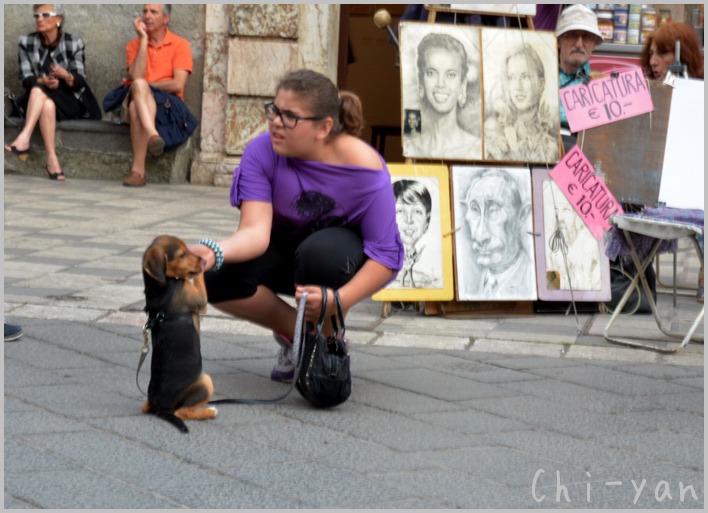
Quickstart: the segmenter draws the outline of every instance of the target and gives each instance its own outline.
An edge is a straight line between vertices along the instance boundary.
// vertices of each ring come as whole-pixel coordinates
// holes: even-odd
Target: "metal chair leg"
[[[673,353],[684,347],[691,340],[702,342],[703,338],[692,339],[694,334],[704,315],[704,308],[700,311],[686,335],[673,332],[666,328],[659,317],[658,311],[644,272],[655,256],[662,239],[655,239],[643,263],[640,263],[637,253],[628,231],[623,230],[624,236],[631,250],[631,257],[637,271],[636,275],[621,299],[604,331],[604,338],[611,342],[658,351],[664,353]],[[669,337],[683,339],[680,345],[673,347],[668,347],[646,344],[630,338],[613,337],[609,335],[610,328],[625,306],[638,282],[641,282],[643,290],[646,295],[649,306],[655,321],[660,331]]]

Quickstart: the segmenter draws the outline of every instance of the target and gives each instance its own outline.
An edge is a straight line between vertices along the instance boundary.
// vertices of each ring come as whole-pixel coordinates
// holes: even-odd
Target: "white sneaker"
[[[278,360],[271,372],[271,380],[284,383],[290,383],[293,381],[295,369],[295,360],[292,348],[292,343],[284,336],[274,332],[273,335],[275,339],[281,347],[281,348],[277,356]]]

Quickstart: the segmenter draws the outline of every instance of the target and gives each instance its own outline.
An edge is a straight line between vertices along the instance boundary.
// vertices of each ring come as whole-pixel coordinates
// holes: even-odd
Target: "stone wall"
[[[200,150],[193,160],[191,178],[192,183],[230,186],[232,173],[247,143],[266,129],[263,104],[274,96],[276,86],[280,77],[289,71],[305,67],[319,71],[336,81],[339,28],[339,5],[251,4],[207,4],[205,16],[205,66]]]

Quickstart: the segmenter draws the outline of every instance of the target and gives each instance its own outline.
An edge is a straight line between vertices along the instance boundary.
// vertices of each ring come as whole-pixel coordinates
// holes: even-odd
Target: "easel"
[[[432,315],[437,314],[460,313],[476,311],[483,315],[492,315],[502,313],[513,315],[527,315],[533,312],[532,303],[527,301],[493,302],[479,302],[474,306],[470,305],[469,309],[465,308],[462,302],[453,301],[444,302],[432,301],[423,302],[425,312]],[[453,9],[447,6],[434,4],[426,4],[425,8],[429,11],[427,23],[435,23],[438,12],[487,15],[521,18],[526,19],[527,29],[534,31],[533,16],[521,16],[508,13],[481,10]],[[389,300],[382,303],[382,318],[388,317],[392,311],[392,304]],[[559,155],[563,154],[562,138],[558,135]],[[409,165],[414,164],[413,159],[407,157],[404,162]]]
[[[433,4],[426,4],[425,7],[429,12],[428,19],[428,23],[435,23],[437,13],[439,12],[473,14],[487,15],[522,18],[526,19],[528,29],[534,31],[533,16],[515,16],[512,14],[507,14],[498,12],[474,10],[458,10],[452,9],[443,5]]]

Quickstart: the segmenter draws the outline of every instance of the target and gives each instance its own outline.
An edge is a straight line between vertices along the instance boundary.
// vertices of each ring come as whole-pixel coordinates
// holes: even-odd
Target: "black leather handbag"
[[[314,406],[322,408],[335,406],[346,401],[351,392],[351,384],[350,361],[345,336],[344,319],[338,292],[334,290],[337,315],[332,317],[332,323],[335,329],[334,336],[326,337],[321,332],[325,317],[327,298],[326,288],[322,288],[323,304],[316,330],[310,322],[306,326],[304,320],[307,292],[300,298],[297,313],[293,344],[293,352],[298,357],[293,382],[286,392],[279,396],[271,399],[263,399],[229,398],[212,400],[208,404],[273,404],[285,399],[294,388]],[[144,352],[138,369],[138,373],[144,357]]]
[[[345,327],[340,298],[337,290],[333,290],[336,307],[336,314],[331,317],[334,332],[333,336],[325,336],[322,331],[327,304],[327,289],[322,287],[323,304],[318,322],[314,333],[312,325],[308,323],[300,358],[300,364],[297,373],[295,387],[301,395],[316,407],[323,408],[336,406],[346,401],[351,393],[351,382],[350,361],[345,338]]]

